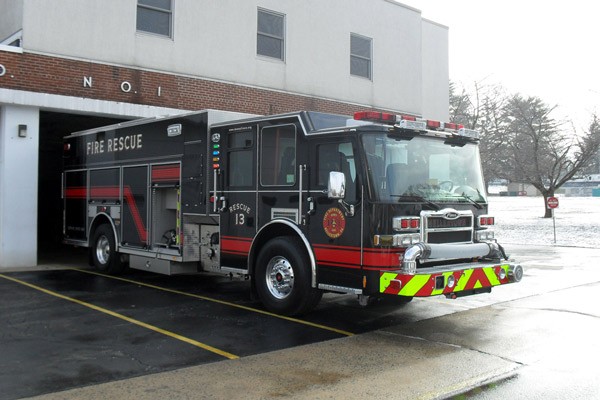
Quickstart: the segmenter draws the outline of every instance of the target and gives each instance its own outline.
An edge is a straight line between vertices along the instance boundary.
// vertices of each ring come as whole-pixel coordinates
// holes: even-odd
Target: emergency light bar
[[[415,121],[403,119],[401,119],[396,126],[405,129],[417,130],[422,131],[427,129],[426,122],[424,121]]]
[[[394,114],[386,113],[371,111],[363,111],[359,112],[354,112],[354,120],[360,120],[376,122],[383,123],[395,123],[397,118]]]
[[[403,129],[419,131],[426,131],[428,130],[444,132],[453,136],[476,140],[480,140],[479,132],[474,130],[465,128],[462,124],[419,119],[413,116],[407,115],[396,115],[388,113],[373,111],[362,111],[354,113],[354,120],[366,121],[390,125],[393,125],[398,128]]]
[[[426,121],[427,127],[427,129],[436,130],[442,128],[442,123],[439,121],[428,120]]]
[[[461,136],[473,139],[477,139],[478,140],[480,138],[479,133],[478,131],[470,129],[462,128],[458,130],[458,135]]]
[[[462,128],[465,126],[458,124],[449,122],[444,124],[444,128],[452,130],[457,130]]]

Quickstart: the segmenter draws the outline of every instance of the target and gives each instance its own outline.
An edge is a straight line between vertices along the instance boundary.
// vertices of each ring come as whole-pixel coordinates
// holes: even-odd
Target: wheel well
[[[108,224],[112,229],[115,237],[115,241],[116,251],[119,247],[119,237],[116,230],[112,220],[108,215],[101,213],[96,216],[92,222],[90,226],[88,238],[88,246],[91,247],[92,245],[91,241],[92,241],[94,233],[99,226],[103,224]]]
[[[248,271],[251,276],[254,276],[254,272],[256,265],[256,260],[263,246],[270,240],[277,237],[297,237],[306,245],[305,249],[312,263],[311,269],[313,274],[312,281],[314,285],[316,279],[315,274],[314,256],[306,239],[302,233],[299,230],[296,225],[289,221],[285,220],[275,220],[270,223],[261,229],[254,239],[252,244],[248,259]]]

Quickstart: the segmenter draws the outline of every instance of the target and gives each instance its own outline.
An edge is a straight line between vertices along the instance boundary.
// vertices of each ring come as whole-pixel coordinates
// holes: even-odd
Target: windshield
[[[377,199],[381,201],[428,201],[437,203],[450,202],[478,203],[486,202],[478,148],[475,143],[448,144],[442,139],[423,136],[418,136],[409,140],[390,137],[384,134],[365,134],[362,138],[371,185]]]

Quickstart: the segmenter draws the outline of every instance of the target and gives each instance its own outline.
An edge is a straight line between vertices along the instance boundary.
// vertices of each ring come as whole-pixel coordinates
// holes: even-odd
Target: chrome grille
[[[437,211],[421,211],[421,224],[424,243],[472,243],[473,239],[474,221],[473,213],[470,211],[459,211],[452,209],[445,209]]]

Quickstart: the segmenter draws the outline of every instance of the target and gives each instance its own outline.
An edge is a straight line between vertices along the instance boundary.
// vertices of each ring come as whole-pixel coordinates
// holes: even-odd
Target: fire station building
[[[348,115],[357,110],[373,109],[443,120],[448,120],[448,28],[423,18],[420,11],[392,0],[220,0],[0,0],[0,269],[31,267],[60,252],[63,219],[61,194],[62,138],[70,133],[135,118],[159,116],[209,108],[258,114],[272,114],[300,110],[311,110]]]

